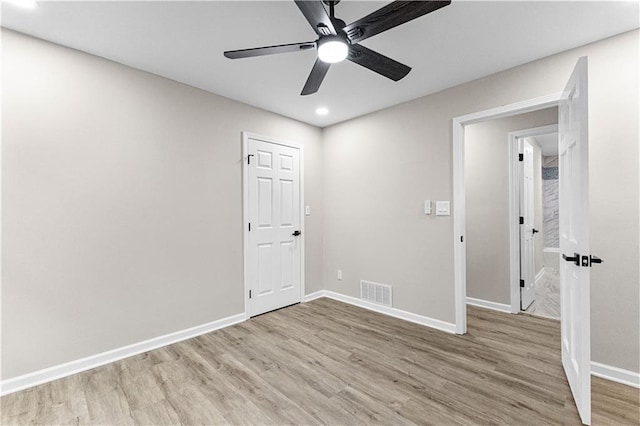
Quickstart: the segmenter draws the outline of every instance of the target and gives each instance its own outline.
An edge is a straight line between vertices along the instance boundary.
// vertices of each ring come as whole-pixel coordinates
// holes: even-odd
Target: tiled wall
[[[542,161],[543,197],[543,219],[544,241],[544,247],[548,247],[559,248],[559,198],[558,175],[558,156],[543,156]]]

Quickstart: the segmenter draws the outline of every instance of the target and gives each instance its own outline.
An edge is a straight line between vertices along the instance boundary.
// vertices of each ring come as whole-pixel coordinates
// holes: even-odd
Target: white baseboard
[[[613,381],[619,383],[637,388],[640,388],[640,373],[627,370],[591,361],[591,374],[594,376]]]
[[[175,343],[242,322],[247,319],[247,315],[242,313],[205,324],[161,336],[73,361],[12,378],[0,382],[0,395],[5,395],[91,369],[135,355]]]
[[[455,333],[455,324],[412,313],[395,308],[380,305],[335,292],[326,290],[322,290],[311,294],[305,297],[305,301],[316,299],[321,297],[325,297],[353,305],[393,317],[425,326],[449,333]]]
[[[488,301],[471,297],[467,297],[466,300],[467,304],[480,307],[494,310],[507,313],[511,313],[511,305],[500,303]]]
[[[324,290],[319,290],[321,291],[316,291],[316,292],[305,295],[304,300],[304,302],[309,302],[309,301],[324,297],[325,297],[326,291]]]
[[[5,395],[45,383],[145,352],[175,343],[242,322],[247,319],[247,315],[243,313],[205,324],[165,335],[73,361],[5,380],[0,382],[0,395]],[[398,309],[374,304],[357,298],[326,290],[321,290],[305,296],[305,302],[324,297],[329,298],[401,319],[453,334],[455,333],[455,324],[412,313]],[[622,369],[595,362],[591,362],[591,375],[640,389],[640,373]],[[473,305],[509,313],[511,308],[507,305],[467,297],[467,303]]]

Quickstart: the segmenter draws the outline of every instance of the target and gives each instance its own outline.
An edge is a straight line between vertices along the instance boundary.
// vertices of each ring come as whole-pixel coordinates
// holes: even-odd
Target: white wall
[[[554,107],[538,111],[470,125],[465,127],[465,184],[466,206],[466,256],[467,296],[488,301],[510,305],[509,182],[509,143],[508,136],[510,132],[554,124],[558,123],[558,109]],[[532,138],[527,138],[534,148],[534,225],[537,230],[542,228],[540,148]],[[542,265],[542,238],[540,234],[534,236],[536,273]]]
[[[241,134],[244,130],[305,144],[305,198],[314,213],[306,218],[306,284],[308,293],[322,289],[322,199],[320,129],[147,73],[3,29],[2,44],[2,380],[243,312]]]
[[[589,56],[591,252],[605,259],[605,263],[591,269],[592,361],[640,372],[640,308],[639,274],[638,143],[639,137],[638,30],[585,46],[558,54],[400,105],[329,127],[324,129],[324,276],[326,289],[352,296],[358,296],[358,280],[367,279],[394,285],[395,308],[454,323],[453,231],[451,217],[424,216],[421,212],[423,199],[446,200],[452,198],[452,118],[466,114],[561,91],[579,57]],[[343,269],[344,281],[336,280],[336,269]]]

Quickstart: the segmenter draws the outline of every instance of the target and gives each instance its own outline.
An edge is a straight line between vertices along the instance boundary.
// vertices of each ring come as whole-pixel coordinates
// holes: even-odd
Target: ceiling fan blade
[[[315,42],[303,42],[301,43],[296,43],[255,48],[227,51],[224,52],[224,56],[228,58],[233,59],[252,57],[299,51],[311,49],[315,48]]]
[[[312,94],[317,92],[320,86],[328,71],[330,64],[317,59],[306,82],[304,87],[300,95],[307,95]]]
[[[294,0],[297,6],[308,21],[314,30],[319,35],[336,35],[337,33],[333,24],[323,5],[321,0]]]
[[[411,70],[411,68],[405,65],[383,55],[361,45],[351,45],[349,52],[348,59],[353,62],[371,70],[394,81],[398,81],[407,75]]]
[[[449,5],[452,1],[395,1],[346,26],[344,29],[352,43],[356,43],[387,30],[403,24],[417,18],[441,8]]]

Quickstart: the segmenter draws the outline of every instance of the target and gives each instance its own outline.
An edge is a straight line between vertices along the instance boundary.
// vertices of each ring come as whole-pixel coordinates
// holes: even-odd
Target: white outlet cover
[[[450,214],[450,201],[436,201],[436,215],[439,216],[449,216]]]

